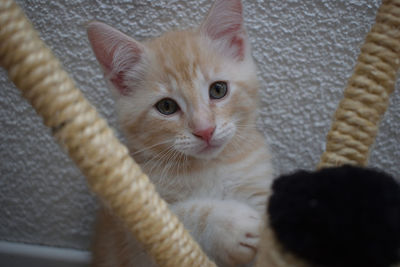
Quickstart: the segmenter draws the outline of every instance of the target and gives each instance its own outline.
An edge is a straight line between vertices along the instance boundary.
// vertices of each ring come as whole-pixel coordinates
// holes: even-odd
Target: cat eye
[[[219,81],[215,82],[210,85],[209,92],[210,99],[220,99],[224,97],[227,93],[228,89],[228,86],[226,82],[222,81]]]
[[[179,107],[177,103],[173,100],[169,98],[165,98],[157,102],[155,106],[160,113],[166,115],[170,115],[178,111],[179,109]]]

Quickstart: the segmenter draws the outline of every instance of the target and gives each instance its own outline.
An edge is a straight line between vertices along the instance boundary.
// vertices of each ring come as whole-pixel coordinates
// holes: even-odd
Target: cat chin
[[[194,153],[191,153],[191,156],[198,159],[213,159],[217,157],[223,149],[226,146],[222,145],[209,145],[207,146],[202,148],[198,151]]]

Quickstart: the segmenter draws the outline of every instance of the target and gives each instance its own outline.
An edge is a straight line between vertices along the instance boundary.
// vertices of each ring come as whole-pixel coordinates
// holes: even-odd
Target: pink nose
[[[192,134],[197,137],[207,142],[208,144],[211,139],[215,129],[215,126],[206,129],[193,132]]]

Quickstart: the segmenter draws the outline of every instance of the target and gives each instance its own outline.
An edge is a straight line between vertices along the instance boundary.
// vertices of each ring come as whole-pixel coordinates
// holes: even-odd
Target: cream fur
[[[98,22],[90,25],[88,32],[94,51],[116,96],[116,105],[122,129],[125,134],[132,155],[154,183],[158,191],[211,258],[220,266],[250,266],[257,250],[259,234],[272,176],[270,156],[263,138],[256,128],[258,89],[255,65],[250,54],[250,46],[243,26],[242,7],[239,0],[217,0],[200,28],[193,30],[167,33],[160,37],[144,43],[139,43],[110,27]],[[151,266],[156,265],[143,251],[133,238],[127,235],[122,224],[108,211],[104,209],[100,212],[98,228],[94,244],[94,266]],[[209,99],[209,85],[216,81],[225,81],[228,85],[228,94],[220,100]],[[155,104],[163,98],[173,99],[180,108],[176,113],[166,116],[157,111]],[[195,129],[216,127],[208,144],[194,135]],[[123,77],[123,91],[119,81]]]

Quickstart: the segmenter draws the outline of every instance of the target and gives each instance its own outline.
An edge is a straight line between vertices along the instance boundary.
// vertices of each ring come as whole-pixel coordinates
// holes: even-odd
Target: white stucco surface
[[[324,147],[324,139],[330,125],[331,118],[356,61],[363,39],[373,23],[376,11],[380,2],[376,0],[322,0],[318,1],[296,0],[244,0],[246,23],[253,46],[253,54],[258,64],[262,88],[260,125],[273,150],[277,174],[289,172],[298,168],[311,169],[315,166]],[[94,197],[89,193],[84,178],[53,140],[48,129],[42,125],[41,120],[8,80],[4,69],[0,72],[0,240],[83,249],[88,249],[96,204]],[[157,35],[169,29],[193,26],[200,22],[210,6],[211,0],[117,0],[113,1],[99,0],[18,0],[46,43],[50,46],[86,96],[116,128],[112,100],[86,38],[85,23],[93,19],[98,19],[116,27],[140,40]],[[400,177],[400,86],[397,82],[397,90],[392,97],[390,107],[383,120],[375,148],[372,153],[370,165],[381,168],[396,176]]]

